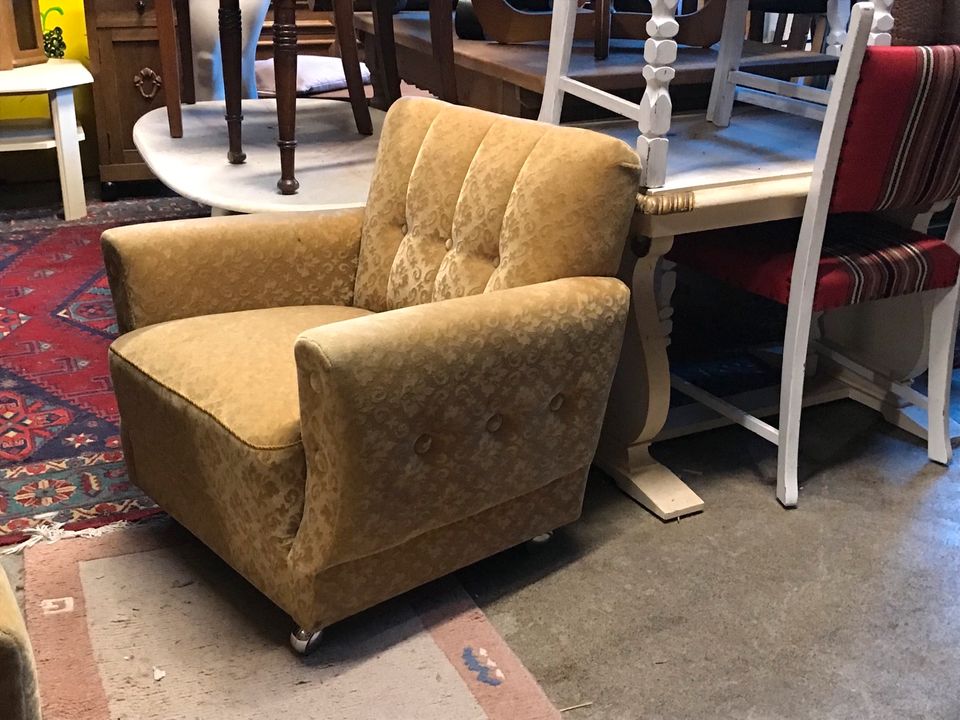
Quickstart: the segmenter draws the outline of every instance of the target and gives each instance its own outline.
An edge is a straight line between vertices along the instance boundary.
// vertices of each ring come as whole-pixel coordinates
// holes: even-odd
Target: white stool
[[[73,93],[74,87],[93,83],[94,79],[83,64],[76,60],[62,59],[0,72],[0,95],[21,95],[45,93],[49,96],[52,126],[44,120],[17,120],[0,122],[0,152],[46,149],[56,147],[57,151],[65,220],[74,220],[86,216],[86,209],[79,146],[79,142],[84,139],[83,129],[77,123]]]

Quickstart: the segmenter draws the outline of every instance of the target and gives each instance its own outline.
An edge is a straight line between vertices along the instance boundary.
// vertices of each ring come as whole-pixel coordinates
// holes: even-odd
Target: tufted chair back
[[[355,291],[355,306],[380,311],[568,277],[613,275],[617,270],[631,215],[629,206],[639,186],[637,155],[621,141],[583,129],[564,128],[492,114],[422,98],[404,98],[393,105],[385,122],[365,215]]]

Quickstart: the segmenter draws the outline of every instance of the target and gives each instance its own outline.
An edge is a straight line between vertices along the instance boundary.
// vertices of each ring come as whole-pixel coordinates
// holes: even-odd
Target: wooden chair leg
[[[227,157],[230,164],[241,164],[247,159],[242,149],[242,107],[241,103],[242,83],[242,35],[241,12],[239,0],[220,0],[219,11],[219,28],[221,47],[225,104],[225,116],[228,132],[229,147]]]
[[[354,13],[352,0],[333,0],[335,27],[343,69],[347,83],[349,97],[358,132],[363,135],[371,135],[373,131],[372,122],[361,73],[357,43],[353,22]]]
[[[720,45],[707,113],[707,120],[719,127],[729,126],[735,99],[735,85],[730,79],[730,73],[739,69],[743,50],[748,2],[730,2],[727,6],[724,20]]]
[[[170,135],[175,138],[182,138],[183,134],[180,82],[180,75],[177,54],[177,35],[174,17],[173,0],[157,0],[155,6],[158,32],[164,95],[168,119]]]
[[[455,73],[455,62],[453,42],[453,12],[450,0],[429,0],[429,20],[433,59],[437,63],[440,77],[441,99],[454,104],[458,103],[458,96]]]
[[[176,34],[180,55],[181,100],[184,104],[195,104],[196,100],[191,27],[189,0],[175,0],[176,22]]]
[[[555,0],[552,14],[551,27],[544,91],[540,112],[538,118],[542,122],[559,124],[561,115],[564,93],[560,86],[560,79],[568,73],[574,37],[577,8],[577,0]]]
[[[788,313],[787,330],[784,347],[779,412],[777,484],[777,498],[786,507],[796,506],[798,501],[798,468],[799,434],[803,400],[804,372],[810,332],[810,313],[806,313],[806,323],[798,322],[797,313]]]
[[[609,52],[611,31],[611,7],[610,0],[593,0],[594,4],[594,29],[595,33],[594,42],[594,52],[596,60],[604,60],[609,56]]]
[[[274,0],[274,62],[278,126],[278,144],[281,162],[281,177],[277,184],[280,193],[286,195],[295,194],[300,186],[295,177],[296,119],[297,43],[295,0]]]
[[[960,286],[955,285],[937,298],[932,312],[928,373],[928,456],[931,461],[947,465],[952,460],[952,447],[950,435],[950,393],[954,360],[958,315],[960,307]]]
[[[397,62],[397,51],[393,25],[393,14],[394,4],[393,0],[372,0],[371,6],[377,43],[378,67],[381,77],[380,87],[382,87],[387,108],[401,96],[400,79]]]

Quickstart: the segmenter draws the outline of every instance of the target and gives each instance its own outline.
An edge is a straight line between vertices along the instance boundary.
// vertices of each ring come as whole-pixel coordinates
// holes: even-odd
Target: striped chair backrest
[[[830,208],[831,212],[869,212],[886,209],[926,207],[936,202],[960,197],[960,46],[928,47],[871,47],[867,50],[843,141]]]

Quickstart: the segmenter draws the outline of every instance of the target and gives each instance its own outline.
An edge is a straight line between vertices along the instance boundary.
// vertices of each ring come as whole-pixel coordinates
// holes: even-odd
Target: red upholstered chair
[[[927,398],[907,386],[891,382],[891,391],[904,400],[928,409],[928,457],[946,465],[953,455],[948,430],[949,391],[958,316],[958,269],[960,265],[960,212],[954,213],[945,241],[904,228],[884,216],[883,211],[923,209],[960,196],[960,46],[918,47],[869,47],[864,54],[865,32],[862,21],[869,9],[857,5],[851,41],[844,51],[826,117],[813,173],[812,184],[802,221],[781,221],[677,238],[670,259],[788,306],[778,429],[677,378],[673,386],[778,445],[778,499],[788,507],[798,503],[797,454],[806,355],[813,314],[852,304],[921,292],[937,293],[933,311]],[[815,343],[813,348],[853,371],[876,380],[876,373],[841,355],[838,349]]]

